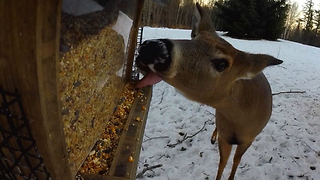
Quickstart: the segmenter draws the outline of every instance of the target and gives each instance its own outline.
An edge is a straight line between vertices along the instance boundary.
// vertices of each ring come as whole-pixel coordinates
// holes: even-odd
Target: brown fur
[[[242,156],[258,134],[260,133],[267,123],[271,115],[272,107],[272,96],[270,87],[268,82],[262,71],[265,67],[282,63],[282,61],[268,55],[258,54],[251,54],[240,51],[236,49],[230,44],[216,34],[215,29],[209,17],[201,7],[197,3],[197,10],[200,17],[200,21],[192,32],[193,40],[171,40],[173,47],[171,54],[172,62],[167,70],[163,72],[155,72],[167,82],[179,90],[185,96],[190,99],[216,108],[216,128],[212,136],[212,143],[217,139],[219,148],[220,157],[220,161],[216,179],[219,180],[229,157],[232,145],[236,143],[237,147],[235,155],[232,170],[228,180],[233,180],[238,165]],[[219,73],[212,65],[212,59],[222,59],[227,60],[229,66]]]

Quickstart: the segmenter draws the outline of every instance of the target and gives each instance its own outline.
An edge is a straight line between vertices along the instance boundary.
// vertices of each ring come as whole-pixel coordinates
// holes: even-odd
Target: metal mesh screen
[[[17,90],[14,92],[8,92],[3,90],[0,85],[0,149],[0,179],[5,180],[18,180],[29,179],[27,180],[39,179],[41,180],[50,179],[50,175],[47,171],[44,165],[43,160],[37,150],[36,146],[36,142],[33,138],[22,104],[20,96]]]
[[[141,44],[142,44],[143,32],[143,27],[139,27],[138,32],[137,41],[136,48],[134,56],[134,58],[135,60],[138,55],[138,50]],[[139,73],[138,68],[134,60],[132,71],[132,79],[135,80],[139,80]]]

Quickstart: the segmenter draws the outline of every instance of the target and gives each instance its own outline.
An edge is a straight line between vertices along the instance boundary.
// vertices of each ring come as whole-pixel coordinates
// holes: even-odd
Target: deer
[[[184,96],[189,99],[215,108],[216,126],[211,138],[211,143],[214,144],[217,140],[220,157],[216,180],[220,180],[225,167],[229,158],[233,144],[237,146],[235,152],[229,180],[234,179],[237,168],[243,155],[251,145],[256,137],[263,129],[269,121],[272,111],[272,94],[270,84],[262,71],[265,67],[281,64],[283,61],[269,55],[263,54],[254,54],[241,51],[235,48],[229,43],[217,34],[214,25],[209,16],[197,2],[195,15],[198,20],[191,33],[191,40],[154,39],[144,41],[139,48],[139,54],[136,59],[136,63],[140,70],[146,72],[145,76],[141,80],[134,85],[138,88],[155,84],[163,80],[174,87]]]

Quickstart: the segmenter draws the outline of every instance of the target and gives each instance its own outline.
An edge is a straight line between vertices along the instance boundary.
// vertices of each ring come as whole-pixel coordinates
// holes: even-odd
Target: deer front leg
[[[230,175],[228,179],[229,180],[233,180],[238,166],[240,162],[243,155],[250,146],[253,143],[251,142],[248,142],[238,145],[234,156],[232,170]]]
[[[217,127],[216,127],[212,135],[211,140],[211,144],[214,144],[216,142],[217,136]]]
[[[228,159],[229,158],[232,147],[232,145],[228,143],[228,142],[223,139],[218,137],[218,143],[220,158],[219,166],[216,178],[216,180],[220,180],[224,169],[227,163]]]

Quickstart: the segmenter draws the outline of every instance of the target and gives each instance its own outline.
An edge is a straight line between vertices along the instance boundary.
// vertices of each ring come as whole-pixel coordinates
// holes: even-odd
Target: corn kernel
[[[134,160],[134,159],[131,155],[129,158],[129,162],[133,162]]]

